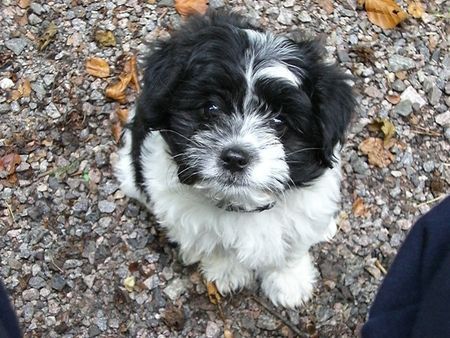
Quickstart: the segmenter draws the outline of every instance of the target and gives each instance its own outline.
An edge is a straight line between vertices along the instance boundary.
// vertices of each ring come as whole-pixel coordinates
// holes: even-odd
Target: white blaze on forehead
[[[270,33],[261,32],[249,29],[245,29],[250,45],[246,53],[246,65],[245,74],[248,88],[244,106],[248,107],[254,94],[254,85],[257,80],[266,79],[271,79],[284,81],[296,87],[301,86],[301,69],[292,65],[290,67],[295,67],[297,75],[290,69],[286,60],[294,58],[299,58],[298,52],[295,47],[287,38],[274,35]]]

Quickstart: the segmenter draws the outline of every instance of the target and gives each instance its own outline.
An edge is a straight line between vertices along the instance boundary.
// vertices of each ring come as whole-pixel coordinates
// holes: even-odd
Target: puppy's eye
[[[286,124],[286,122],[283,117],[279,116],[272,118],[270,121],[271,126],[277,131],[281,133],[284,133],[287,127]]]
[[[220,111],[220,110],[219,106],[213,103],[209,102],[204,107],[204,113],[208,115],[210,114],[214,114]]]

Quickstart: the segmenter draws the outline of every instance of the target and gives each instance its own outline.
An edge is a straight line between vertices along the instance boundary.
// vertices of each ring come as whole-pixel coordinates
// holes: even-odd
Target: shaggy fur
[[[237,15],[210,13],[203,17],[196,17],[167,41],[160,42],[147,60],[142,93],[124,131],[116,172],[124,193],[146,204],[156,216],[170,238],[179,244],[181,254],[186,264],[199,262],[205,277],[216,284],[220,292],[225,293],[240,289],[256,277],[260,279],[263,290],[273,303],[289,307],[298,306],[310,297],[317,274],[307,250],[315,243],[331,238],[335,231],[334,216],[338,210],[340,177],[339,147],[350,119],[354,103],[347,79],[336,67],[323,62],[321,46],[313,41],[295,42],[287,38],[258,30]]]

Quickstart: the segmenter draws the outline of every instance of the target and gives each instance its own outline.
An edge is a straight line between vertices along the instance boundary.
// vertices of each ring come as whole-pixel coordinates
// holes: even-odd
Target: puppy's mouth
[[[202,181],[204,182],[194,184],[193,187],[201,192],[218,208],[230,212],[245,213],[260,212],[272,209],[276,204],[278,195],[271,191],[266,191],[261,189],[253,188],[247,185],[224,185],[222,184],[218,185],[213,182]]]

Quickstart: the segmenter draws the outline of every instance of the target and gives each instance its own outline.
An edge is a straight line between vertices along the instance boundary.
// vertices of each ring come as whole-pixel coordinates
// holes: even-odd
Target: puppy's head
[[[211,13],[207,16],[194,18],[168,40],[160,43],[148,59],[144,77],[144,88],[137,105],[137,112],[133,123],[134,147],[138,147],[149,130],[159,130],[167,144],[177,168],[180,182],[202,189],[223,208],[250,211],[270,207],[283,190],[308,184],[333,165],[334,148],[342,139],[353,109],[353,97],[345,76],[334,66],[325,63],[322,58],[322,48],[314,41],[298,42],[255,29],[237,15]]]

